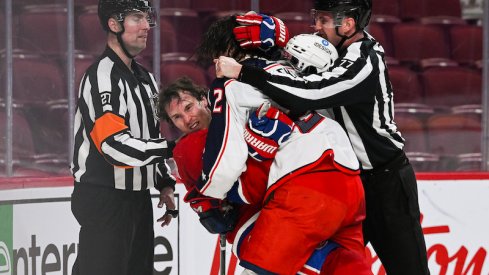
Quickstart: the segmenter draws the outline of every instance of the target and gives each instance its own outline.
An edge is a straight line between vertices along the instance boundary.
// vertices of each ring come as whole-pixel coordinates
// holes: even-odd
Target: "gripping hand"
[[[205,196],[200,193],[196,188],[190,189],[184,197],[184,201],[190,204],[191,208],[198,214],[200,223],[212,234],[218,234],[225,233],[234,229],[238,216],[237,209],[226,203],[222,200]]]
[[[240,44],[243,49],[254,49],[259,48],[265,51],[275,46],[282,48],[286,45],[289,39],[289,32],[286,26],[280,19],[273,16],[269,16],[262,14],[250,14],[248,15],[242,15],[236,16],[236,22],[241,25],[236,27],[233,30],[236,39]]]
[[[271,106],[269,102],[262,104],[259,109],[251,114],[244,132],[244,136],[248,146],[248,151],[250,156],[260,161],[268,159],[273,159],[277,152],[279,146],[289,138],[295,126],[294,122],[282,112],[276,108]]]

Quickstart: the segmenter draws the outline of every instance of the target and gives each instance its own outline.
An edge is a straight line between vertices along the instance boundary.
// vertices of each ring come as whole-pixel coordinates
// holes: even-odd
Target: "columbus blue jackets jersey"
[[[248,151],[244,136],[244,129],[250,113],[270,99],[252,86],[233,80],[223,78],[213,81],[208,97],[209,106],[212,113],[212,119],[209,127],[203,159],[203,169],[198,187],[203,194],[211,197],[222,198],[226,197],[228,191],[237,183],[238,191],[241,195],[245,194],[242,189],[247,187],[241,186],[239,180],[240,175],[247,170],[246,161],[248,157]],[[359,164],[345,132],[337,122],[316,113],[312,113],[302,117],[297,123],[298,127],[294,130],[289,139],[281,145],[270,168],[268,188],[280,181],[281,178],[314,162],[323,156],[324,152],[328,151],[334,154],[334,159],[340,168],[353,173],[359,172]],[[263,68],[276,74],[289,75],[296,75],[292,68],[260,59],[248,59],[246,64]],[[246,202],[246,197],[241,198]]]

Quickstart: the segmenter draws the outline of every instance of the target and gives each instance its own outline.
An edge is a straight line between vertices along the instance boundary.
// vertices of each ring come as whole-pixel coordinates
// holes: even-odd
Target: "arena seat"
[[[290,37],[292,37],[299,34],[310,33],[314,32],[311,21],[311,17],[308,13],[298,12],[285,12],[281,13],[278,13],[274,15],[279,18],[284,22],[288,29],[290,33]]]
[[[454,156],[471,153],[480,153],[481,147],[481,139],[482,129],[480,116],[469,114],[435,114],[427,120],[426,124],[428,132],[428,138],[429,152],[441,155]]]
[[[160,34],[160,54],[174,52],[178,50],[177,43],[177,35],[174,28],[173,24],[164,18],[160,18],[159,26]],[[153,56],[154,42],[154,34],[153,32],[157,29],[153,29],[150,33],[147,40],[147,46],[145,50],[140,54],[146,56]],[[179,36],[178,39],[182,39]]]
[[[99,0],[74,0],[75,5],[79,6],[83,6],[98,5]]]
[[[165,1],[160,1],[160,8],[178,8],[191,9],[191,0],[163,0]]]
[[[241,10],[248,11],[252,8],[249,1],[237,0],[191,0],[191,9],[196,11],[200,14],[208,14],[221,11],[237,10]]]
[[[478,26],[470,25],[457,25],[450,28],[450,39],[451,51],[450,49],[451,58],[458,62],[462,64],[474,64],[478,60],[482,60],[483,46],[483,32],[482,27]]]
[[[85,72],[91,64],[95,61],[96,57],[95,55],[85,54],[77,54],[76,53],[74,63],[75,61],[75,96],[78,97],[78,92],[80,84],[81,79]]]
[[[101,54],[105,48],[107,43],[107,35],[100,24],[98,13],[97,6],[92,5],[86,7],[81,10],[75,18],[76,19],[75,30],[75,47],[76,49],[88,52],[92,54]]]
[[[168,8],[164,9],[160,9],[160,14],[159,12],[160,19],[167,20],[173,27],[174,31],[176,35],[176,47],[177,51],[184,52],[193,52],[197,46],[200,41],[203,31],[202,27],[202,23],[196,11],[188,9]],[[162,35],[162,40],[166,37]]]
[[[18,28],[14,33],[17,43],[17,47],[33,52],[45,54],[56,54],[58,55],[66,53],[67,47],[67,10],[66,5],[49,5],[46,4],[42,5],[30,5],[23,8],[19,15],[18,22]]]
[[[11,2],[13,2],[13,5],[23,7],[21,6],[32,5],[43,5],[62,4],[66,4],[66,1],[64,0],[16,0]],[[75,0],[78,1],[83,1],[81,0]]]
[[[396,104],[401,103],[423,103],[423,91],[422,86],[419,79],[418,73],[404,66],[389,66],[389,73],[390,81],[392,85],[394,93],[394,101]]]
[[[13,134],[12,145],[13,159],[17,162],[21,160],[29,159],[36,155],[32,133],[31,128],[27,120],[23,114],[19,111],[14,111],[12,114],[12,124]],[[5,110],[0,110],[0,129],[2,129],[0,136],[0,155],[5,156],[3,155],[6,150],[6,131],[5,131],[7,124],[7,115]]]
[[[13,69],[13,102],[17,104],[40,104],[44,105],[47,101],[54,100],[58,100],[66,97],[66,85],[62,79],[63,74],[60,69],[58,64],[55,59],[44,58],[39,55],[21,53],[17,53],[13,55],[12,71]],[[0,78],[6,78],[3,73]]]
[[[383,48],[386,56],[394,56],[394,51],[393,49],[391,36],[388,35],[382,25],[376,22],[371,22],[368,26],[367,32],[372,35],[375,40],[378,41]]]
[[[446,0],[441,2],[438,0],[399,0],[400,13],[400,17],[405,21],[410,20],[417,20],[423,17],[438,16],[451,16],[457,18],[461,18],[461,4],[460,0]]]
[[[482,171],[482,154],[480,153],[473,153],[469,154],[461,154],[457,156],[458,161],[456,171]]]
[[[417,172],[427,172],[438,171],[441,169],[440,160],[442,159],[439,155],[430,153],[422,152],[406,152],[406,155],[409,159],[409,161],[413,167],[414,171]]]
[[[399,2],[398,0],[392,1],[394,0],[375,0],[375,2],[372,6],[372,14],[376,16],[387,17],[399,18],[400,16],[400,11]]]
[[[161,80],[163,87],[169,84],[173,81],[182,76],[187,76],[191,78],[194,82],[200,85],[208,86],[208,79],[205,70],[193,61],[187,59],[191,56],[189,54],[179,53],[170,53],[166,54],[163,54],[161,58]]]
[[[312,9],[312,5],[313,1],[308,1],[286,0],[264,0],[259,2],[260,13],[271,14],[286,12],[294,12],[307,13]]]
[[[472,104],[480,104],[482,97],[482,77],[480,71],[458,66],[456,67],[444,67],[430,68],[424,71],[420,74],[425,98],[425,102],[427,105],[436,106],[436,105],[449,107]]]
[[[450,59],[448,41],[441,27],[434,25],[430,25],[418,23],[401,23],[394,26],[392,30],[394,50],[394,57],[402,63],[405,63],[420,66],[420,60],[436,58],[439,62],[445,61],[449,63]]]
[[[413,114],[403,112],[398,114],[396,111],[395,117],[395,121],[401,134],[405,140],[404,152],[419,152],[428,153],[428,144],[426,130],[424,122],[420,117]]]

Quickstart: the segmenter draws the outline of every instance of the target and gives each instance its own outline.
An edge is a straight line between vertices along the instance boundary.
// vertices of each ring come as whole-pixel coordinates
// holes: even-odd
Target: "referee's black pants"
[[[76,183],[71,200],[71,206],[73,214],[81,226],[79,237],[79,244],[77,257],[72,270],[72,275],[153,275],[154,245],[153,213],[149,190],[141,191],[127,191]]]
[[[417,183],[413,169],[404,153],[403,153],[394,160],[385,166],[371,171],[363,171],[361,175],[366,197],[366,218],[363,224],[363,229],[365,245],[370,241],[388,275],[424,275],[429,274],[427,261],[426,246],[420,222],[420,213],[418,199]]]

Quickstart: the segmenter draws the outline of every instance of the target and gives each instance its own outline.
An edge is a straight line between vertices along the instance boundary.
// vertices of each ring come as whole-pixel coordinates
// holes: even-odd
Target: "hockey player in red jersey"
[[[207,128],[208,134],[196,132],[183,138],[177,146],[182,144],[181,148],[191,148],[183,145],[195,135],[206,136],[205,148],[201,170],[197,168],[193,178],[198,178],[196,185],[201,197],[195,196],[189,199],[202,209],[205,201],[228,198],[248,203],[261,211],[248,219],[242,219],[232,234],[233,250],[240,260],[240,264],[250,271],[260,274],[296,274],[315,251],[330,253],[325,263],[315,269],[323,274],[349,274],[347,268],[355,267],[355,274],[371,274],[363,256],[364,250],[360,223],[364,218],[364,195],[358,175],[358,164],[344,131],[336,122],[317,113],[296,116],[297,122],[292,122],[281,112],[273,107],[263,112],[253,110],[261,106],[267,98],[256,90],[256,94],[244,93],[242,89],[254,89],[247,85],[227,79],[216,79],[207,97],[189,98],[189,87],[177,82],[163,91],[159,106],[160,110],[182,131],[188,133]],[[215,35],[226,35],[225,31],[233,30],[234,18],[219,21],[210,28],[199,51],[201,57],[216,57],[223,53],[240,54],[239,50],[226,43],[226,39],[216,39]],[[270,70],[281,70],[293,79],[296,74],[290,68],[259,58],[248,58],[243,60]],[[245,139],[245,134],[273,146],[280,145],[277,150],[263,151],[264,147]],[[185,167],[178,156],[188,157],[188,152],[181,155],[176,147],[174,154],[179,171]],[[315,250],[326,239],[331,250]],[[351,264],[336,265],[337,261],[329,260],[338,257]],[[222,50],[217,49],[217,41],[229,46]],[[210,218],[199,213],[201,221]],[[213,202],[205,204],[209,206],[221,204]],[[247,127],[249,113],[253,115]],[[263,190],[254,193],[248,190]]]

